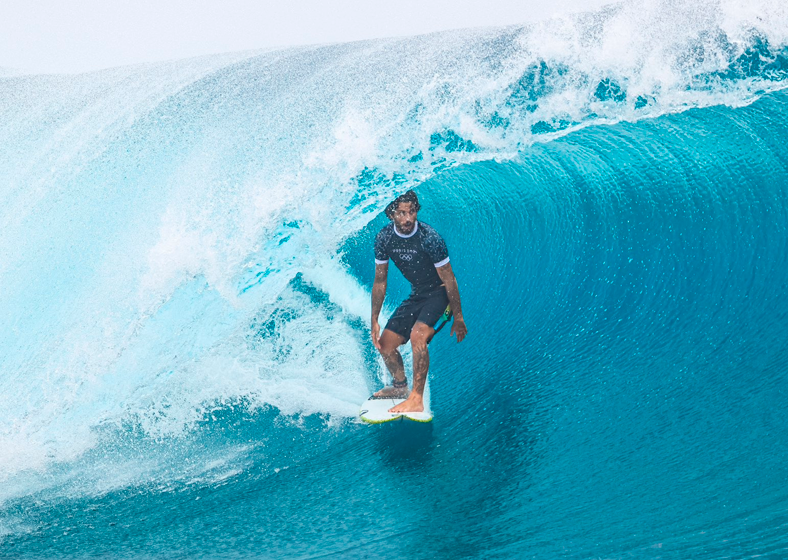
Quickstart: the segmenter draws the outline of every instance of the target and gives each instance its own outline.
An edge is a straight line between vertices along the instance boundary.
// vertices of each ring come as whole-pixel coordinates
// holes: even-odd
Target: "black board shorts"
[[[410,337],[413,327],[417,321],[434,328],[446,311],[449,303],[445,286],[441,286],[425,294],[412,295],[402,302],[387,323],[385,329],[392,331],[401,336],[407,341]]]

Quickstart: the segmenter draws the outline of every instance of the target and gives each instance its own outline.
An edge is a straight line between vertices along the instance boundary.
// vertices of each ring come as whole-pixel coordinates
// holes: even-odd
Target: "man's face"
[[[413,232],[416,223],[417,211],[415,208],[415,203],[409,202],[401,202],[397,207],[393,214],[393,220],[398,231],[403,234],[409,234]]]

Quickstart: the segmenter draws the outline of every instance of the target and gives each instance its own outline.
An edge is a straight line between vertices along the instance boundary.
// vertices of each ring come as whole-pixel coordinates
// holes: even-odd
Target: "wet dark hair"
[[[420,211],[420,205],[416,194],[413,190],[409,190],[400,196],[399,196],[388,205],[385,210],[385,214],[389,219],[393,219],[394,214],[400,203],[413,203],[416,211]]]

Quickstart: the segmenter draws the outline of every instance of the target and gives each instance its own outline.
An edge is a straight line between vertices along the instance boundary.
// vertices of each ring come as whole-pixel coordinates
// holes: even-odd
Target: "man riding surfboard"
[[[463,317],[458,287],[449,259],[447,247],[442,237],[430,226],[416,219],[420,206],[415,192],[410,190],[397,198],[386,207],[386,215],[392,221],[377,234],[374,247],[376,268],[372,294],[371,334],[373,343],[380,353],[393,379],[393,384],[375,393],[374,397],[401,398],[407,399],[389,410],[394,413],[419,412],[424,411],[423,394],[429,367],[428,345],[436,331],[435,327],[449,307],[454,319],[451,334],[455,334],[459,343],[467,335],[467,329]],[[378,318],[386,294],[388,265],[391,259],[411,285],[411,293],[390,318],[381,336]],[[409,392],[402,357],[397,347],[411,341],[413,356],[413,388]]]

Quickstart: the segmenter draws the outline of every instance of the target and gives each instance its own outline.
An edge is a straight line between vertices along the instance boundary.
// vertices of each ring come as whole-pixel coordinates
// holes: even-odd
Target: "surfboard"
[[[400,421],[404,419],[423,423],[432,422],[433,416],[430,406],[429,389],[429,382],[427,382],[424,395],[424,412],[392,413],[388,410],[405,400],[406,399],[379,398],[371,397],[362,404],[359,415],[360,419],[365,422],[371,424],[378,424],[396,421]]]

